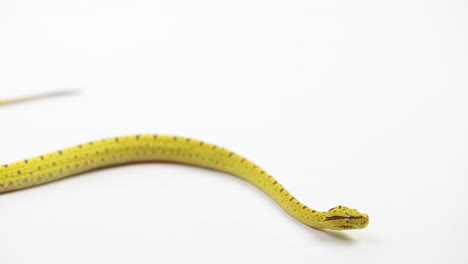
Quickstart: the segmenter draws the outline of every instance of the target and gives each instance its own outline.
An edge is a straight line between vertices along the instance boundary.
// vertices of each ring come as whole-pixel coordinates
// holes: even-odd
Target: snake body
[[[250,161],[235,153],[221,147],[201,141],[182,137],[163,135],[137,135],[111,138],[87,143],[61,150],[37,157],[0,166],[0,193],[22,189],[42,184],[70,176],[101,168],[138,162],[158,161],[167,162],[174,162],[202,167],[224,172],[235,175],[252,183],[274,199],[281,207],[298,220],[310,227],[342,230],[347,229],[364,228],[368,222],[368,216],[357,211],[343,206],[337,206],[326,212],[320,212],[309,208],[297,200],[279,183],[272,176]]]
[[[185,164],[216,170],[237,176],[249,182],[262,190],[273,199],[287,212],[302,223],[314,228],[340,230],[349,229],[358,229],[366,227],[369,221],[369,216],[344,206],[337,206],[325,212],[321,212],[310,208],[300,202],[293,196],[275,179],[261,168],[238,154],[224,148],[198,140],[182,137],[166,135],[153,135],[147,134],[109,138],[79,145],[36,157],[0,166],[0,193],[18,190],[43,184],[70,176],[106,167],[142,162],[171,162]]]

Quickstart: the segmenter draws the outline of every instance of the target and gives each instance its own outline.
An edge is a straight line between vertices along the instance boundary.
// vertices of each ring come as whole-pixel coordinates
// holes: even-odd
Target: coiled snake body
[[[138,162],[149,162],[153,161],[172,162],[207,168],[231,174],[246,180],[259,188],[276,201],[287,212],[301,222],[314,228],[340,230],[349,229],[359,229],[367,226],[369,219],[367,215],[344,206],[337,206],[325,212],[316,211],[306,206],[297,200],[279,183],[272,176],[250,161],[235,153],[221,147],[201,141],[183,137],[164,135],[147,135],[140,135],[117,137],[86,143],[29,159],[0,166],[0,193],[13,191],[35,186],[81,173],[101,168]]]

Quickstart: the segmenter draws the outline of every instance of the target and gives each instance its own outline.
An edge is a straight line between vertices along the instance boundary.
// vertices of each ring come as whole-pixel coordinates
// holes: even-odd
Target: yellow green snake
[[[164,135],[143,134],[128,136],[116,137],[90,142],[67,148],[36,157],[0,166],[0,193],[9,192],[39,185],[74,175],[102,168],[141,162],[170,162],[184,164],[216,170],[237,176],[256,186],[267,194],[287,212],[299,221],[313,228],[337,230],[354,229],[361,229],[368,225],[369,217],[355,209],[351,209],[344,206],[337,206],[325,212],[317,211],[302,204],[268,173],[254,163],[235,153],[222,147],[199,140],[176,136]],[[40,98],[36,96],[4,101],[0,101],[0,105],[2,104]]]

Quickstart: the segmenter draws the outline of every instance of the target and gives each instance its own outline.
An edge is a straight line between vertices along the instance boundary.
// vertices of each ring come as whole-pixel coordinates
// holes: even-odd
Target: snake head
[[[324,225],[324,228],[335,230],[357,229],[361,229],[366,227],[369,222],[369,218],[367,214],[360,213],[357,209],[351,209],[345,206],[337,206],[332,208],[328,211],[324,213],[324,217],[323,221]]]

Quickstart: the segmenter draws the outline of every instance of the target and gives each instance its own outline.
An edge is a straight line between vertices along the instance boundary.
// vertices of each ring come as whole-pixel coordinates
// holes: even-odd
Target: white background
[[[468,244],[467,218],[468,128],[467,122],[468,24],[468,3],[462,0],[340,1],[114,1],[54,1],[2,0],[0,4],[0,92],[2,99],[66,88],[80,89],[80,93],[70,96],[0,107],[0,164],[8,163],[96,139],[138,133],[165,133],[192,137],[221,145],[249,158],[271,173],[299,199],[314,209],[325,210],[341,203],[370,214],[371,222],[367,229],[340,233],[315,231],[297,222],[259,190],[234,177],[207,170],[168,164],[145,164],[103,170],[23,191],[0,195],[0,260],[2,264],[29,263],[467,263],[466,249]]]

